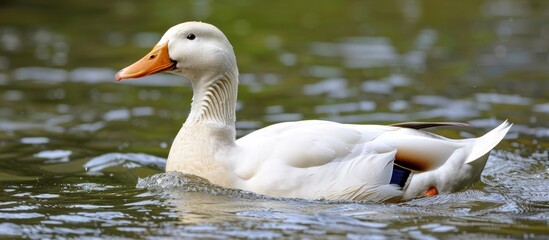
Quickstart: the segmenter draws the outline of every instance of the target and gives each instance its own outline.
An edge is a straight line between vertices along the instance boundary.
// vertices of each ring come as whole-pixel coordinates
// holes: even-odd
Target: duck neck
[[[232,165],[229,155],[234,150],[236,134],[235,125],[235,110],[237,90],[237,74],[221,74],[209,78],[205,81],[193,81],[193,100],[190,114],[174,140],[167,160],[166,171],[176,171],[199,176],[207,179],[212,183],[227,187],[232,185],[231,178],[226,174]]]
[[[234,129],[236,119],[235,114],[235,110],[237,94],[238,77],[237,74],[226,73],[224,74],[216,74],[212,76],[207,75],[198,81],[192,81],[193,96],[190,114],[184,124],[186,126],[207,125],[217,127]]]

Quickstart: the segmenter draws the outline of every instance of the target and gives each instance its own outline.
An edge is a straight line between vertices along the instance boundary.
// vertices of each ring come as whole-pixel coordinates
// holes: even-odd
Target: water
[[[463,2],[431,2],[408,0],[373,2],[351,1],[325,1],[311,5],[304,2],[285,2],[235,1],[226,2],[200,1],[117,1],[106,3],[15,1],[0,3],[0,192],[0,236],[10,238],[225,238],[342,238],[359,239],[414,238],[418,239],[481,238],[549,238],[549,70],[549,4],[544,2],[492,0]],[[515,124],[505,140],[492,152],[480,183],[464,191],[396,204],[314,201],[279,199],[214,186],[197,177],[162,172],[169,146],[189,110],[191,92],[188,82],[168,74],[114,83],[114,75],[117,70],[142,57],[168,27],[185,20],[203,20],[219,26],[233,43],[241,71],[239,92],[237,132],[239,136],[276,122],[306,119],[325,119],[342,122],[387,124],[402,121],[458,121],[471,123],[475,128],[444,128],[433,131],[453,138],[477,136],[507,119]]]

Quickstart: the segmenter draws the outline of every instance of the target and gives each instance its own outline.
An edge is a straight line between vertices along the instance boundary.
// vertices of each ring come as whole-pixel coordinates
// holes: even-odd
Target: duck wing
[[[393,146],[382,141],[375,140],[381,133],[398,128],[387,126],[342,124],[325,121],[301,121],[276,124],[252,133],[238,140],[237,144],[241,149],[243,154],[238,155],[240,159],[235,172],[242,180],[243,188],[256,192],[272,196],[291,197],[314,199],[322,198],[327,199],[370,200],[383,201],[393,198],[398,198],[403,194],[399,186],[389,184],[391,179],[396,150]]]
[[[390,126],[415,129],[421,129],[437,127],[470,127],[470,124],[466,123],[456,122],[402,122],[404,123],[399,123],[391,124]]]

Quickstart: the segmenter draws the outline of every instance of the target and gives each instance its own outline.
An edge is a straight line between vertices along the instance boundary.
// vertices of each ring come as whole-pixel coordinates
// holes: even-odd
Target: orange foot
[[[433,196],[438,195],[438,191],[435,187],[431,187],[425,192],[424,196]]]

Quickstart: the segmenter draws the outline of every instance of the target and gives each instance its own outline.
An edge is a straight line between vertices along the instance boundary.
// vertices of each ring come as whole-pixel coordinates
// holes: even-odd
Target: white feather
[[[513,126],[506,120],[501,124],[497,127],[492,130],[481,137],[477,138],[472,145],[471,153],[469,155],[466,161],[466,163],[472,162],[480,158],[486,154],[496,146],[505,136],[509,130]]]

